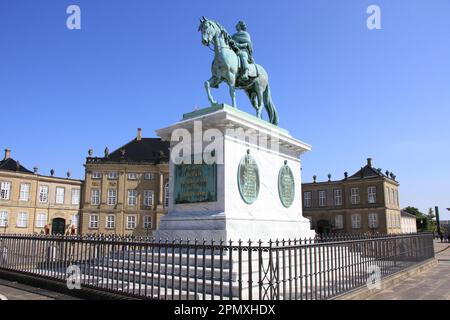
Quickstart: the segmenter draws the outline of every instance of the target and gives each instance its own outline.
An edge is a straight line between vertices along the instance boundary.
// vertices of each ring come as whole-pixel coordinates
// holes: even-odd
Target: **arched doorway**
[[[52,222],[52,235],[64,235],[65,233],[65,229],[66,223],[65,219],[61,218],[54,218]]]
[[[317,233],[322,234],[329,234],[331,231],[331,226],[329,221],[327,220],[319,220],[317,223]]]

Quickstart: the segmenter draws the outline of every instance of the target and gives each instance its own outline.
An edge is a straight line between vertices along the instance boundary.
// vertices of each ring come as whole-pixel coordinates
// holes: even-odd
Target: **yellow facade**
[[[78,231],[79,209],[82,181],[41,175],[37,174],[11,171],[7,170],[0,170],[0,183],[4,188],[3,193],[0,197],[0,233],[40,234],[45,233],[47,228],[49,233],[65,234]]]

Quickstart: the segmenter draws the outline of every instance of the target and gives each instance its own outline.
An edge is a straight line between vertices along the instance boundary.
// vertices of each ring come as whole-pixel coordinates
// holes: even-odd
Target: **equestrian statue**
[[[237,32],[231,36],[218,22],[202,17],[200,21],[199,31],[201,32],[203,45],[208,46],[213,45],[215,54],[212,66],[212,77],[205,82],[205,86],[208,98],[212,105],[218,105],[212,96],[210,88],[218,88],[220,83],[224,81],[228,84],[233,107],[236,108],[236,97],[235,90],[240,89],[244,90],[249,98],[253,107],[256,109],[256,116],[262,119],[262,108],[264,104],[271,124],[278,125],[278,113],[272,101],[268,79],[268,75],[263,67],[255,63],[253,56],[253,45],[249,34],[245,22],[239,21],[236,27]]]

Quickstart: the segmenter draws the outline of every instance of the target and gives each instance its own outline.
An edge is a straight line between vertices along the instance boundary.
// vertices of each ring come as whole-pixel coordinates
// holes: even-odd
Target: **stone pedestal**
[[[203,150],[211,150],[211,136],[220,133],[222,142],[215,140],[216,151],[214,155],[219,162],[213,167],[206,165],[198,165],[199,170],[185,169],[175,164],[180,159],[173,153],[179,150],[179,140],[171,142],[171,152],[169,190],[170,196],[168,214],[161,219],[159,228],[155,234],[156,238],[227,241],[249,240],[256,241],[260,239],[264,241],[280,239],[314,237],[314,231],[310,230],[310,221],[302,216],[301,167],[300,156],[305,152],[310,150],[310,146],[292,137],[287,131],[255,117],[226,105],[221,105],[214,107],[206,108],[184,115],[183,120],[163,129],[157,130],[157,134],[164,140],[171,141],[174,132],[189,132],[192,138],[191,149],[197,159]],[[197,176],[189,181],[179,177],[186,175]],[[194,202],[202,199],[206,201]]]

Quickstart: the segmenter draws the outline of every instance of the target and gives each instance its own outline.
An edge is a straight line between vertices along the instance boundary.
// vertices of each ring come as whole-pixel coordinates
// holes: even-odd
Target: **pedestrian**
[[[444,238],[444,237],[443,233],[440,233],[440,237],[441,243],[443,242]]]

